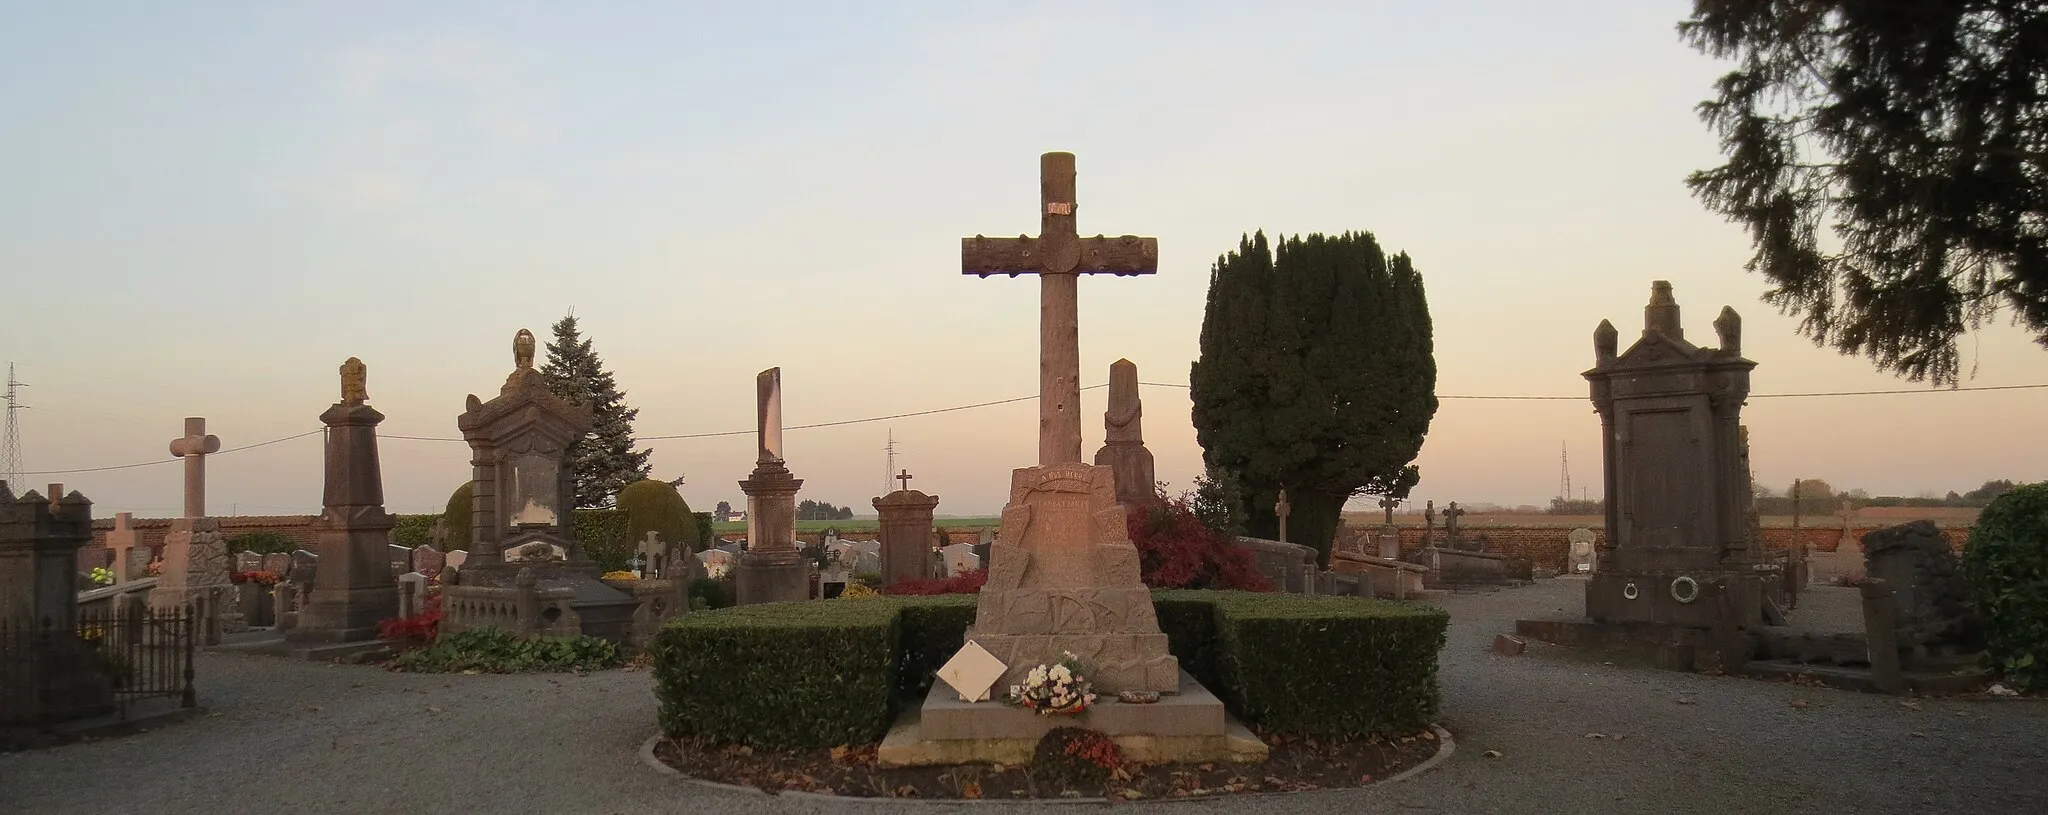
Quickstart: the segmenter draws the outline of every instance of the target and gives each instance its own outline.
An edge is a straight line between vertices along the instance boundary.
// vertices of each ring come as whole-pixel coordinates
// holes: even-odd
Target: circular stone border
[[[1388,778],[1359,787],[1325,788],[1315,790],[1225,794],[1163,798],[1144,798],[1133,800],[1100,798],[1008,799],[924,799],[834,795],[802,791],[770,792],[757,788],[707,780],[688,775],[660,760],[655,748],[665,737],[658,731],[644,741],[639,751],[641,761],[657,772],[698,787],[725,792],[839,803],[926,805],[1035,805],[1058,804],[1116,804],[1121,806],[1221,800],[1289,795],[1306,795],[1360,790],[1408,780],[1434,769],[1450,758],[1455,751],[1455,740],[1447,728],[1431,723],[1430,728],[1439,744],[1439,751],[1422,762]]]

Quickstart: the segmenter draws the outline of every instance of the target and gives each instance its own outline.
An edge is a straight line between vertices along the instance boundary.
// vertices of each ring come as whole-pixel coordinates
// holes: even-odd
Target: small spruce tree
[[[569,462],[575,477],[577,508],[597,508],[610,506],[618,492],[628,485],[649,477],[651,449],[635,449],[632,424],[637,415],[637,409],[629,407],[611,372],[606,370],[591,341],[581,335],[572,312],[553,325],[553,340],[546,345],[548,359],[540,371],[553,394],[592,410],[594,421],[591,431],[569,451]]]

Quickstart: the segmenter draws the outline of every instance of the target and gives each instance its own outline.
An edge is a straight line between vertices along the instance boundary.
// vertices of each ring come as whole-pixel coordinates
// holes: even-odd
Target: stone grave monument
[[[1377,537],[1376,555],[1360,551],[1334,550],[1331,555],[1330,572],[1337,575],[1356,575],[1363,583],[1359,590],[1371,596],[1401,599],[1422,591],[1429,568],[1420,564],[1405,562],[1399,559],[1400,549],[1398,528],[1393,522],[1393,513],[1402,500],[1392,496],[1385,496],[1376,503],[1383,510],[1384,519]],[[1363,535],[1358,548],[1363,549]]]
[[[112,699],[104,671],[94,667],[93,653],[78,637],[78,553],[91,539],[91,502],[75,491],[65,495],[61,484],[49,484],[48,497],[30,489],[17,498],[6,481],[0,481],[0,625],[27,635],[8,643],[15,664],[0,665],[0,727],[34,721],[52,711],[68,719],[101,712]],[[16,706],[11,702],[32,699],[41,703]]]
[[[111,569],[118,585],[147,576],[147,566],[152,557],[152,551],[141,542],[140,534],[132,525],[132,513],[116,513],[113,529],[106,536],[106,547],[113,556]]]
[[[202,645],[218,645],[224,628],[239,628],[231,617],[239,617],[225,598],[231,591],[232,562],[217,521],[205,516],[205,455],[220,451],[220,438],[205,432],[205,418],[195,417],[185,419],[185,435],[169,443],[170,452],[184,462],[184,515],[174,521],[165,537],[162,566],[157,585],[149,595],[152,609],[169,612],[191,605],[198,615],[199,638]]]
[[[1013,470],[1010,494],[967,642],[942,671],[915,724],[901,723],[877,752],[881,764],[949,763],[1023,754],[1049,729],[1069,722],[983,699],[1021,681],[1037,665],[1055,663],[1069,652],[1090,669],[1098,700],[1085,715],[1087,726],[1115,738],[1134,759],[1145,760],[1171,749],[1177,759],[1222,759],[1255,751],[1263,758],[1263,743],[1227,737],[1223,704],[1180,669],[1156,620],[1149,591],[1140,580],[1139,552],[1127,537],[1126,517],[1112,466],[1083,464],[1080,414],[1077,282],[1080,274],[1148,275],[1157,269],[1157,240],[1133,236],[1081,239],[1075,227],[1074,156],[1056,152],[1041,156],[1041,231],[1038,237],[962,239],[964,274],[1037,274],[1041,290],[1041,383],[1037,465]],[[1117,698],[1123,692],[1163,694],[1155,704],[1125,703]]]
[[[1714,322],[1720,348],[1699,347],[1686,340],[1670,282],[1654,281],[1640,338],[1622,352],[1614,325],[1603,320],[1593,334],[1597,365],[1584,373],[1602,426],[1605,529],[1584,594],[1587,623],[1533,620],[1517,621],[1518,632],[1554,641],[1618,640],[1665,645],[1682,642],[1734,641],[1721,634],[1762,626],[1776,576],[1747,530],[1749,478],[1742,461],[1740,413],[1756,363],[1741,356],[1739,315],[1725,307]],[[1724,658],[1744,659],[1746,654],[1724,653]],[[1673,667],[1690,659],[1673,656]],[[1717,626],[1722,633],[1702,638]]]
[[[908,488],[907,483],[913,476],[903,469],[897,476],[901,487],[887,495],[871,500],[879,516],[881,582],[884,587],[906,580],[923,579],[931,576],[930,543],[934,535],[933,518],[940,497]]]
[[[393,547],[387,542],[396,517],[385,510],[376,429],[385,416],[367,403],[366,366],[353,356],[341,365],[341,398],[319,416],[327,428],[322,516],[314,523],[316,549],[323,564],[304,599],[296,625],[286,635],[289,643],[335,645],[377,641],[379,621],[400,616]],[[334,655],[327,649],[307,648],[307,656]],[[404,550],[408,569],[410,550]]]
[[[1568,545],[1568,565],[1572,573],[1591,574],[1595,564],[1594,551],[1597,535],[1591,528],[1579,527],[1571,530],[1567,535]]]
[[[1445,525],[1443,544],[1426,547],[1422,553],[1425,565],[1430,568],[1424,585],[1441,586],[1464,586],[1505,584],[1514,582],[1509,576],[1508,561],[1505,556],[1485,552],[1479,541],[1467,537],[1459,525],[1466,510],[1452,500],[1442,513]]]
[[[757,375],[757,463],[749,478],[738,483],[748,498],[748,545],[734,566],[736,603],[747,604],[804,600],[810,598],[811,563],[796,546],[795,523],[795,497],[803,482],[787,469],[783,455],[780,376],[778,368],[770,368]]]
[[[1135,364],[1126,359],[1119,359],[1110,366],[1108,407],[1105,413],[1105,443],[1095,454],[1094,464],[1111,467],[1114,474],[1119,502],[1132,512],[1158,504],[1154,455],[1145,447],[1142,430],[1142,402],[1139,391],[1138,372]]]
[[[443,588],[443,634],[487,626],[545,635],[585,634],[624,643],[630,637],[638,601],[598,579],[604,569],[588,557],[570,529],[574,496],[573,475],[567,462],[569,447],[588,432],[592,421],[589,409],[554,396],[533,364],[535,340],[524,328],[513,339],[515,370],[508,376],[498,396],[485,403],[472,393],[456,423],[473,452],[472,542],[456,585]]]

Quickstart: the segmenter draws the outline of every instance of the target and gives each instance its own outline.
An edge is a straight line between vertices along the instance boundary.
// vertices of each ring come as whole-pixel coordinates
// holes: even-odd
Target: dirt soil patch
[[[1432,731],[1409,736],[1340,741],[1258,732],[1271,751],[1266,763],[1126,764],[1102,787],[1051,789],[1035,781],[1026,765],[978,765],[884,768],[875,765],[876,744],[803,752],[770,752],[733,745],[714,745],[691,739],[664,739],[654,750],[659,760],[693,778],[777,792],[794,791],[868,798],[982,799],[1103,798],[1133,800],[1360,787],[1393,776],[1432,757],[1441,745]]]

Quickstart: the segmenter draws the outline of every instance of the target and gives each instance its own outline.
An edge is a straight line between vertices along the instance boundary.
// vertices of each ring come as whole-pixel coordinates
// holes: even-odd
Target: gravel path
[[[1535,644],[1524,657],[1492,656],[1484,645],[1516,617],[1577,608],[1581,583],[1567,578],[1510,590],[1442,596],[1455,619],[1442,661],[1446,724],[1459,740],[1453,760],[1412,781],[1363,790],[1177,804],[1171,812],[1301,813],[1354,810],[1430,813],[1916,813],[1954,811],[2048,812],[2048,703],[2029,700],[1928,700],[1911,709],[1888,697],[1605,665],[1596,657]],[[709,791],[658,775],[639,763],[637,748],[654,727],[649,674],[616,670],[593,676],[418,676],[363,667],[314,665],[239,653],[202,656],[200,686],[206,716],[147,734],[0,757],[0,813],[483,812],[511,813],[810,812],[942,812],[966,807],[830,804]]]

